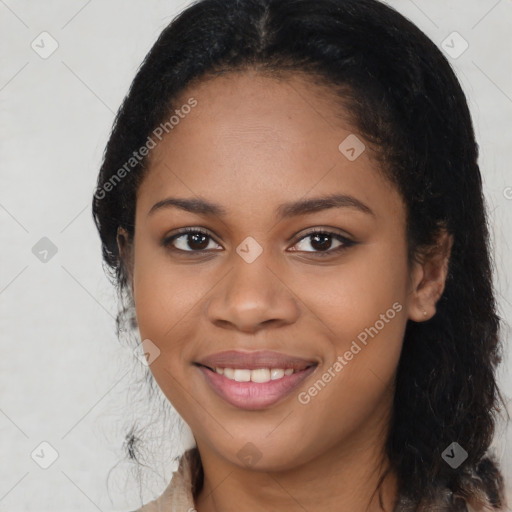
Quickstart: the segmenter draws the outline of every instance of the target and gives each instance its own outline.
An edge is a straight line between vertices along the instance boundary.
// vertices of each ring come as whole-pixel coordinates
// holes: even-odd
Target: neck
[[[390,470],[383,451],[383,444],[370,446],[354,437],[342,445],[330,448],[314,459],[286,471],[259,471],[238,466],[212,452],[198,443],[204,470],[204,484],[196,499],[196,508],[198,512],[228,512],[242,509],[247,511],[266,510],[286,510],[292,512],[325,512],[325,510],[335,510],[351,512],[392,512],[398,496],[396,475]]]

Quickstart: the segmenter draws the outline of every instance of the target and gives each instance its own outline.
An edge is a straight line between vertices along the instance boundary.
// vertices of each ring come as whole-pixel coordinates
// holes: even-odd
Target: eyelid
[[[322,234],[326,234],[338,236],[347,240],[348,241],[355,243],[355,241],[351,235],[336,228],[330,227],[326,227],[319,226],[321,227],[316,227],[310,228],[300,234],[296,239],[296,243],[306,237],[310,235],[318,233]]]

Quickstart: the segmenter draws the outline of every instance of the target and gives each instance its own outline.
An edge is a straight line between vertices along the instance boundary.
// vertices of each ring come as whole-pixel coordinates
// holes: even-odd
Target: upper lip
[[[293,368],[296,372],[318,363],[313,360],[309,360],[273,351],[257,351],[247,352],[235,350],[229,350],[210,355],[198,361],[197,364],[208,367],[212,369],[219,368],[246,369],[276,368],[283,369]]]

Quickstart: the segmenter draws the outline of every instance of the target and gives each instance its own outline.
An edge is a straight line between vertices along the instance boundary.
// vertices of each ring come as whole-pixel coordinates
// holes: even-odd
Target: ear
[[[436,312],[436,304],[443,293],[448,272],[448,268],[451,251],[453,243],[453,236],[448,233],[445,229],[442,229],[439,234],[435,245],[422,253],[413,264],[410,281],[410,291],[408,309],[408,318],[414,321],[419,322],[428,320],[434,316]]]
[[[117,230],[117,234],[116,239],[117,243],[120,262],[126,273],[133,297],[133,243],[128,232],[124,228],[119,226]]]

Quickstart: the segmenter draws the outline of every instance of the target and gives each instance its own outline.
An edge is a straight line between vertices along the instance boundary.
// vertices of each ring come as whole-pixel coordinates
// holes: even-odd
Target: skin
[[[443,233],[435,251],[409,265],[407,255],[405,204],[394,186],[383,176],[368,147],[355,161],[349,161],[337,148],[347,136],[357,132],[346,119],[334,113],[335,97],[326,89],[294,74],[280,80],[251,71],[229,74],[198,83],[181,96],[178,106],[195,97],[198,104],[152,151],[149,171],[138,189],[133,243],[119,230],[119,248],[129,274],[141,339],[150,339],[161,351],[149,368],[165,395],[192,429],[204,466],[205,484],[195,502],[198,512],[246,510],[332,511],[392,510],[397,496],[396,479],[392,470],[382,484],[383,510],[374,491],[387,465],[384,448],[393,398],[393,384],[407,320],[424,321],[432,317],[445,282],[451,239]],[[272,350],[316,361],[319,367],[300,387],[275,405],[255,412],[232,407],[215,394],[193,362],[213,353],[229,349]],[[308,404],[301,404],[296,396],[313,385],[360,334],[396,303],[403,307]],[[331,208],[279,220],[276,211],[280,204],[336,193],[353,196],[372,210],[371,214],[352,207]],[[171,206],[149,213],[155,203],[170,197],[207,199],[227,209],[225,217],[192,213]],[[326,257],[307,233],[310,227],[342,235],[356,243]],[[185,227],[203,227],[211,236],[200,255],[186,235],[165,247],[161,241]],[[248,264],[235,250],[250,235],[264,250],[256,260]],[[249,467],[237,455],[248,441],[255,445],[262,458]],[[331,251],[342,244],[333,236],[330,247]]]

